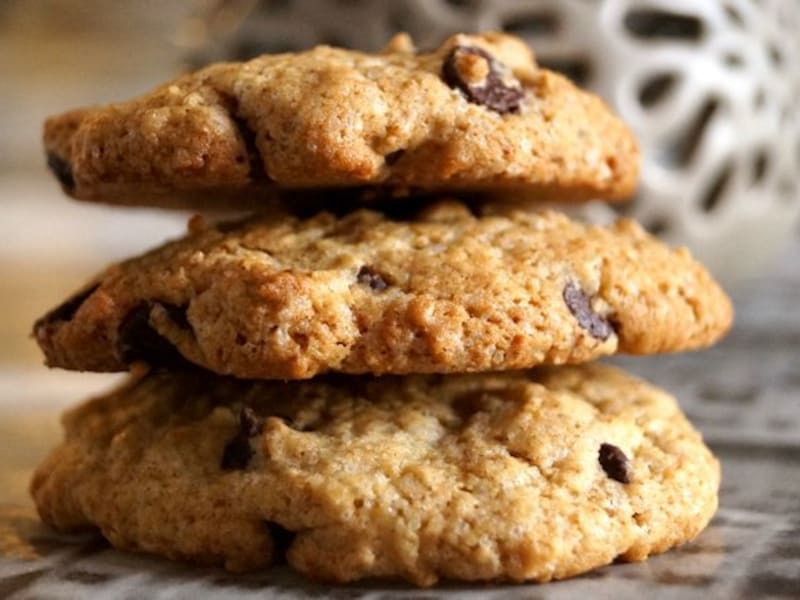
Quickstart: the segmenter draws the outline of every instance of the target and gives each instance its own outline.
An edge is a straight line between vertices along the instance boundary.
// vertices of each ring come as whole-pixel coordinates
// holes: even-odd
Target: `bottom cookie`
[[[75,408],[64,416],[66,439],[37,469],[30,487],[42,519],[61,531],[96,526],[114,546],[241,571],[259,569],[283,559],[310,578],[343,582],[369,577],[400,577],[419,585],[433,585],[438,579],[540,581],[563,578],[621,559],[640,560],[696,537],[716,511],[719,464],[669,395],[616,369],[596,364],[498,374],[366,378],[339,376],[294,383],[246,382],[198,373],[154,373],[136,376],[120,389]]]

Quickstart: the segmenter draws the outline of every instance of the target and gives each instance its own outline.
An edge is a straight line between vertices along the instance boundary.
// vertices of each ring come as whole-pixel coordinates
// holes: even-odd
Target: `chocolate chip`
[[[240,470],[246,468],[250,461],[254,453],[250,445],[250,439],[260,434],[263,427],[263,423],[251,409],[246,407],[241,410],[239,417],[239,429],[235,436],[227,443],[224,449],[220,467],[225,470]]]
[[[563,293],[563,297],[567,306],[582,328],[588,331],[592,337],[605,341],[614,331],[613,326],[609,320],[598,314],[592,309],[590,299],[575,282],[569,282],[565,287]]]
[[[98,288],[100,284],[94,284],[88,288],[74,295],[57,307],[53,309],[37,320],[34,326],[34,330],[53,322],[58,321],[70,321],[85,300],[95,292]]]
[[[64,159],[53,153],[47,153],[47,165],[64,188],[68,190],[74,189],[75,183],[71,165]]]
[[[397,163],[402,157],[405,153],[405,149],[400,149],[389,153],[385,155],[385,161],[387,165],[391,166]]]
[[[465,46],[456,46],[444,60],[442,73],[443,79],[451,87],[460,90],[468,101],[488,108],[502,114],[518,112],[525,93],[520,85],[509,85],[503,77],[506,67],[481,48]],[[459,61],[466,55],[472,55],[480,57],[486,61],[488,70],[484,81],[477,83],[473,83],[467,80],[459,68]]]
[[[151,326],[149,321],[153,303],[148,302],[139,305],[126,316],[119,328],[117,346],[119,355],[124,362],[129,364],[138,360],[142,360],[154,366],[174,368],[184,368],[192,365],[177,350],[169,341],[162,336]],[[165,303],[159,303],[165,308],[172,319],[178,324],[188,326],[184,308]]]
[[[380,292],[388,288],[389,284],[383,276],[371,267],[365,265],[360,268],[357,275],[357,281],[361,284],[368,285],[372,290]]]
[[[614,445],[606,443],[602,443],[599,450],[599,461],[603,469],[610,478],[625,484],[630,483],[630,470],[629,459],[621,449]]]
[[[286,564],[286,553],[293,542],[297,534],[275,522],[267,521],[266,524],[272,540],[273,548],[273,564]]]
[[[246,468],[254,453],[247,439],[242,437],[237,436],[228,442],[225,447],[220,467],[224,470],[241,470]]]

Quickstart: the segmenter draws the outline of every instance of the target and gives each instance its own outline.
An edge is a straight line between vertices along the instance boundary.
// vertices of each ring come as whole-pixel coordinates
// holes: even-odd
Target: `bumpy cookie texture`
[[[632,193],[638,172],[638,150],[630,132],[597,97],[580,90],[560,75],[538,68],[529,49],[516,37],[498,33],[455,35],[431,53],[416,53],[407,38],[398,37],[379,55],[321,46],[299,54],[265,55],[248,62],[216,64],[170,82],[137,99],[125,103],[73,111],[48,119],[43,130],[48,162],[67,192],[77,198],[113,203],[222,206],[268,197],[278,188],[382,186],[400,196],[410,189],[442,190],[515,188],[529,191],[532,197],[553,199],[624,198]]]
[[[361,210],[339,218],[325,213],[303,220],[290,216],[268,216],[218,228],[193,220],[190,236],[110,268],[82,292],[35,323],[35,336],[50,366],[82,370],[119,371],[138,359],[166,368],[189,362],[221,374],[247,378],[307,378],[326,371],[384,374],[478,371],[583,362],[616,352],[644,354],[698,348],[714,342],[727,330],[733,316],[730,302],[711,276],[684,250],[671,250],[631,222],[623,220],[608,228],[581,224],[553,211],[477,217],[456,202],[432,205],[412,221],[393,221],[375,211]]]
[[[43,520],[63,531],[95,525],[117,547],[243,570],[260,569],[281,558],[272,535],[280,535],[289,565],[311,577],[345,582],[367,577],[400,577],[425,586],[439,579],[543,581],[571,576],[619,559],[640,560],[696,537],[717,509],[719,465],[668,394],[610,367],[595,364],[500,374],[363,378],[343,376],[296,383],[249,382],[192,374],[152,374],[71,411],[65,416],[66,440],[38,467],[31,489]],[[604,462],[604,447],[615,448],[612,471]]]

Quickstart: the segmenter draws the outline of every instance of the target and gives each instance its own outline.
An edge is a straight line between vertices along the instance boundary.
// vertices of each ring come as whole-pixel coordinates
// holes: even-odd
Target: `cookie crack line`
[[[558,74],[539,67],[521,39],[502,33],[451,36],[430,54],[392,49],[376,55],[322,46],[301,53],[260,56],[248,62],[215,64],[181,77],[125,103],[74,110],[46,120],[43,137],[49,167],[68,194],[79,199],[110,203],[209,208],[254,207],[281,201],[292,204],[284,194],[297,190],[337,190],[379,186],[388,203],[403,205],[414,192],[469,191],[485,195],[505,189],[530,200],[624,199],[633,193],[638,170],[638,150],[632,134],[599,99]]]
[[[248,177],[254,181],[263,180],[267,182],[271,181],[266,169],[266,160],[258,145],[256,130],[251,126],[247,118],[239,112],[239,98],[223,89],[214,88],[216,92],[223,100],[222,107],[227,113],[238,134],[244,145],[245,153],[243,159],[247,161],[249,169]]]
[[[263,155],[258,147],[256,133],[248,124],[246,119],[237,115],[232,115],[231,117],[245,145],[246,157],[249,163],[250,173],[250,178],[254,180],[262,179],[267,181],[271,181],[265,169],[265,167]]]
[[[475,217],[460,204],[449,201],[428,206],[416,220],[394,221],[375,211],[361,210],[339,217],[324,212],[306,219],[286,215],[257,217],[218,229],[191,221],[189,236],[113,267],[94,279],[96,284],[36,322],[34,334],[50,365],[83,370],[125,370],[133,359],[171,365],[190,363],[221,374],[247,378],[303,379],[329,371],[382,374],[473,371],[524,368],[542,364],[580,363],[618,352],[641,354],[702,348],[722,337],[732,321],[731,303],[710,275],[685,252],[671,250],[629,221],[606,227],[584,225],[552,211]],[[677,277],[685,294],[668,293]]]

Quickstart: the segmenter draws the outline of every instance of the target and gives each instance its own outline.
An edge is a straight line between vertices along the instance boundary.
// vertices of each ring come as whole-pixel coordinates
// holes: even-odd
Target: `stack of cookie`
[[[65,415],[66,439],[37,470],[31,488],[43,520],[61,530],[95,526],[116,546],[240,571],[264,568],[280,560],[314,579],[349,581],[367,577],[399,577],[426,586],[440,579],[540,581],[566,577],[619,559],[638,560],[691,539],[706,526],[717,506],[718,464],[669,395],[621,371],[589,361],[618,352],[642,354],[703,348],[717,340],[729,326],[733,311],[723,291],[686,250],[671,250],[628,220],[606,227],[586,225],[535,205],[538,200],[620,199],[633,192],[638,156],[633,137],[600,100],[536,64],[528,49],[511,35],[455,35],[432,53],[416,52],[407,36],[397,36],[382,54],[372,55],[329,47],[207,67],[127,103],[75,111],[49,120],[44,129],[49,164],[70,196],[111,203],[211,207],[218,212],[255,206],[254,217],[218,223],[194,216],[185,237],[110,268],[35,324],[35,336],[51,367],[116,372],[136,366],[126,385]]]

